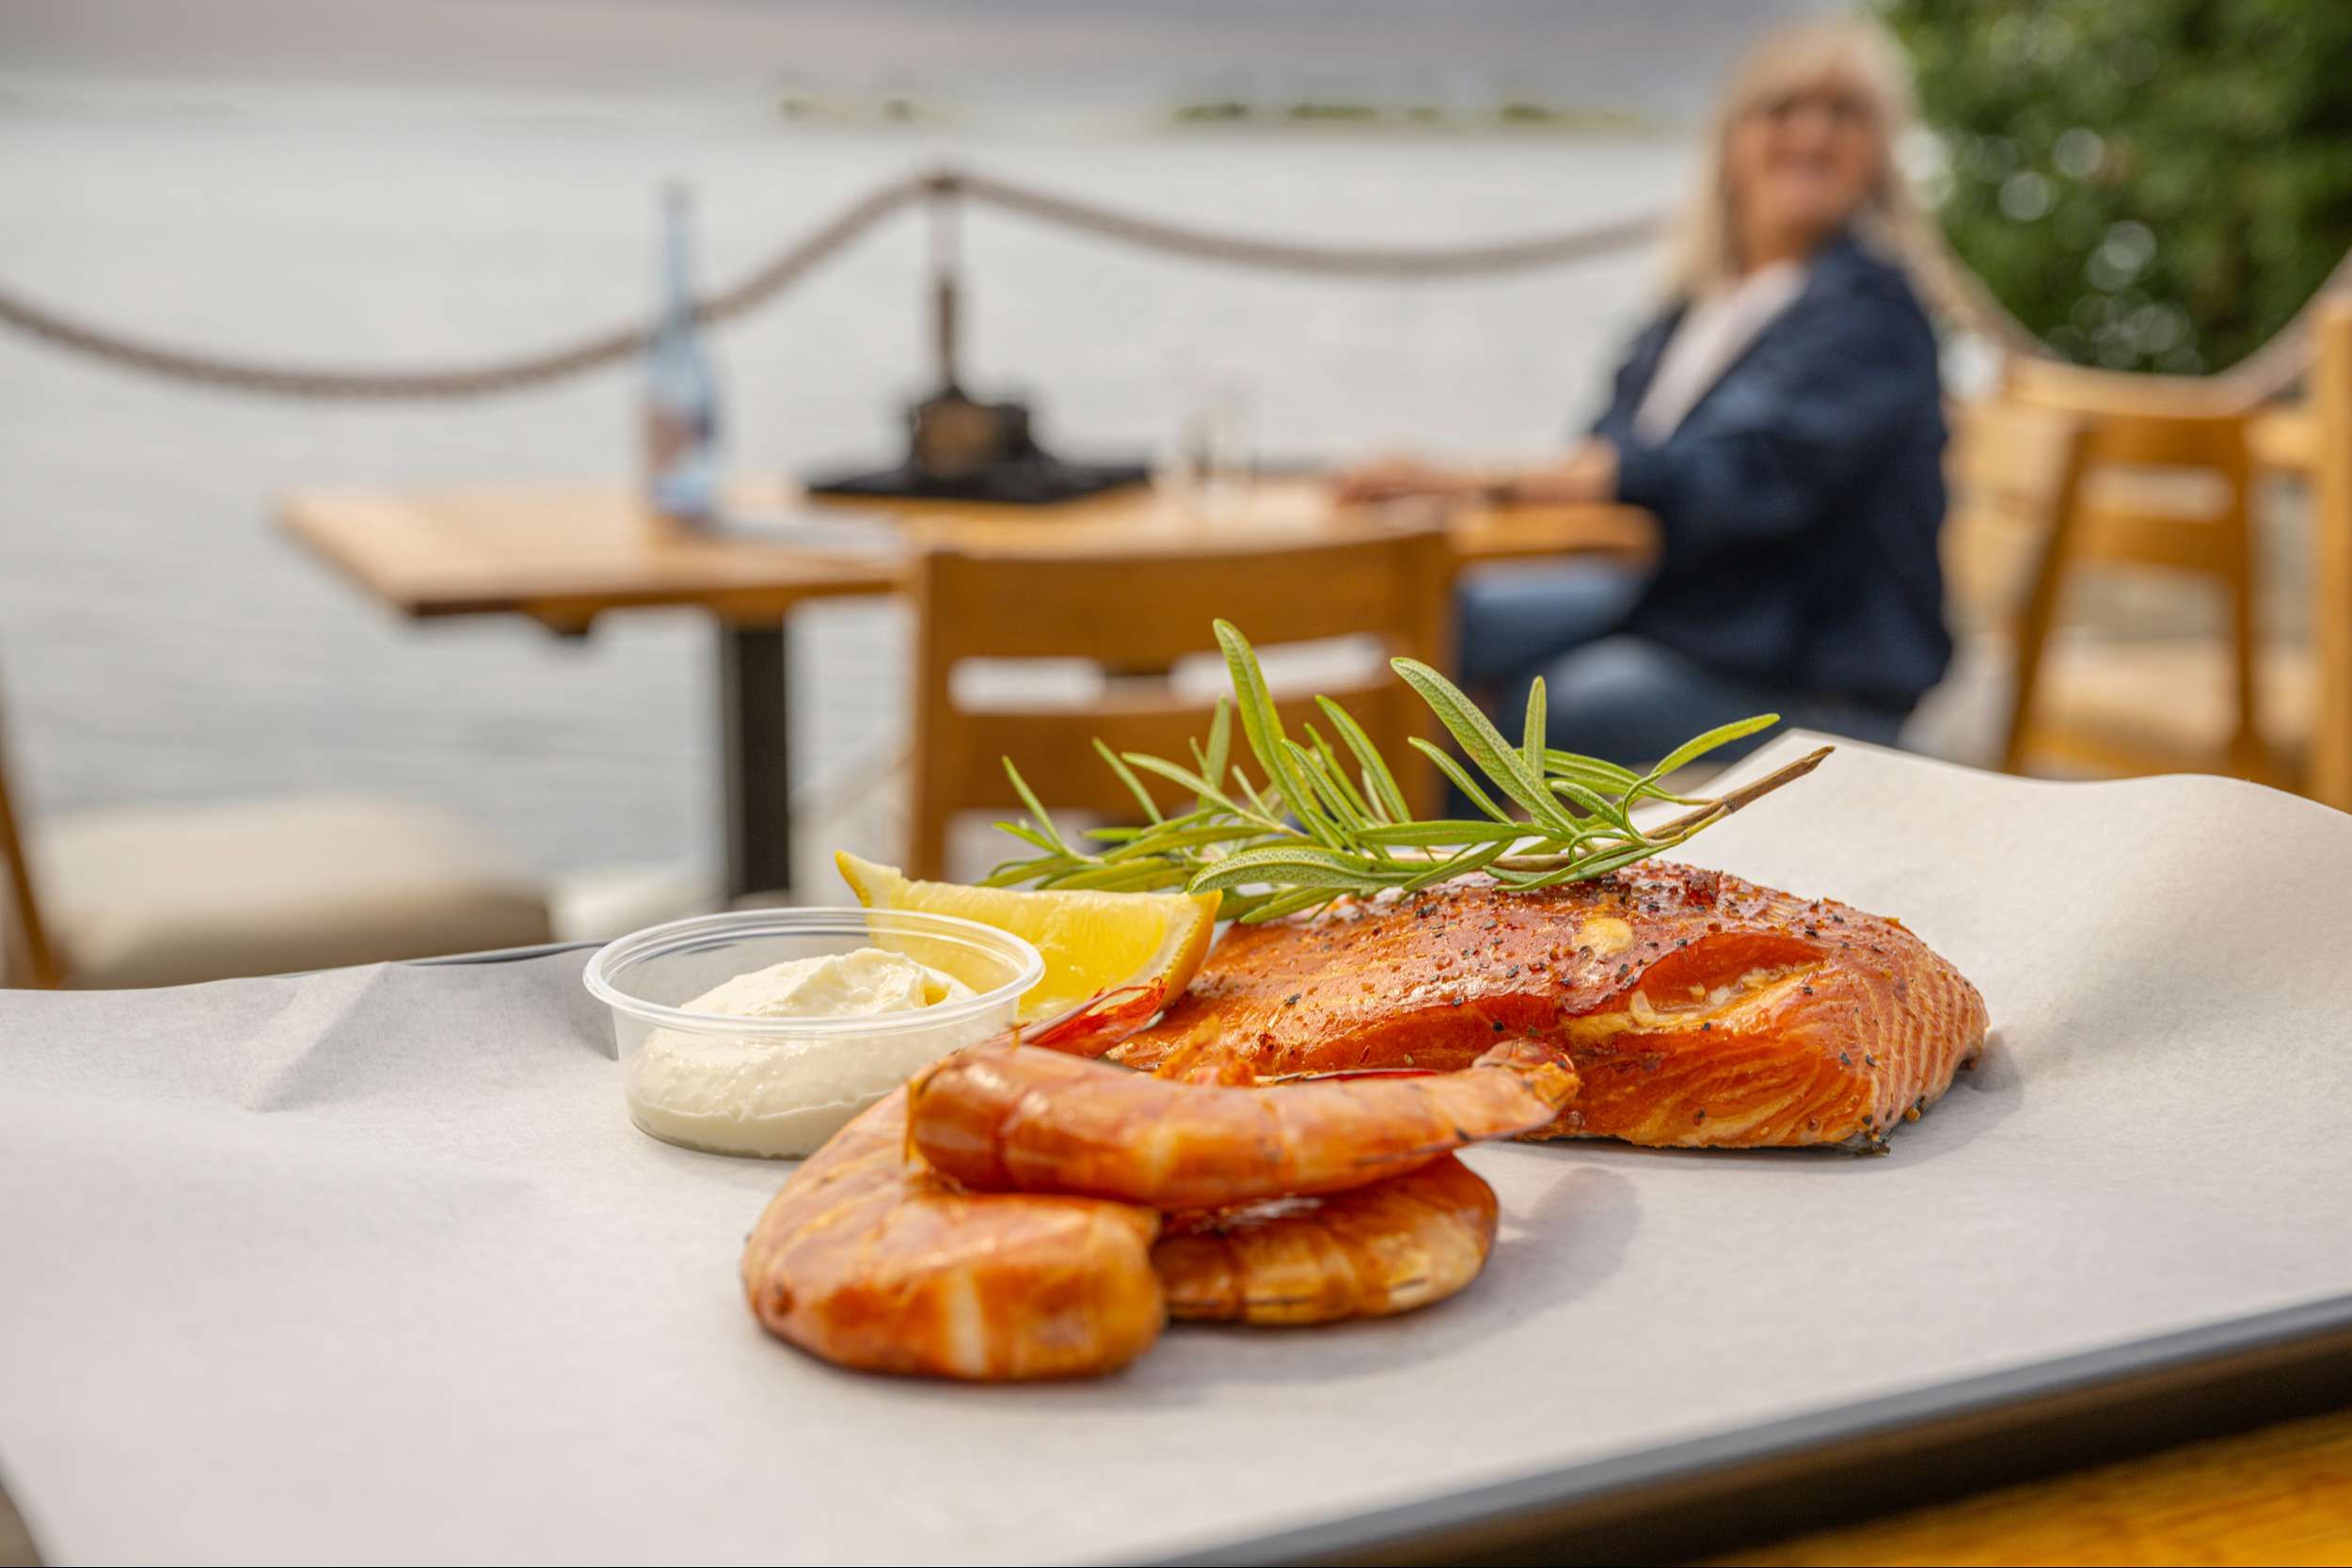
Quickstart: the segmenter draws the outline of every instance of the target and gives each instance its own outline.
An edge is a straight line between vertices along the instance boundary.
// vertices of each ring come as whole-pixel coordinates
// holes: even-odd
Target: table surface
[[[829,514],[869,516],[882,542],[850,550],[682,535],[647,516],[632,488],[622,484],[491,485],[431,490],[307,489],[287,498],[281,518],[288,531],[376,596],[412,617],[519,612],[564,630],[582,629],[604,610],[690,604],[739,624],[775,620],[809,597],[895,593],[908,554],[930,537],[986,548],[1154,547],[1186,537],[1314,534],[1350,524],[1311,482],[1267,483],[1214,513],[1181,506],[1138,487],[1046,510],[937,502],[828,504]],[[2275,1560],[2352,1561],[2352,1412],[2187,1447],[1864,1524],[1804,1536],[1722,1560],[1729,1562]],[[1460,559],[1473,561],[1581,551],[1638,558],[1652,547],[1651,521],[1635,508],[1577,507],[1458,512],[1449,523]],[[2312,432],[2302,409],[2283,409],[2257,423],[2256,460],[2278,470],[2308,467]],[[743,482],[731,489],[731,505],[747,515],[787,515],[809,504],[787,482]]]
[[[729,487],[729,514],[744,522],[734,537],[699,537],[649,515],[634,487],[620,483],[504,484],[409,490],[309,487],[287,496],[279,513],[284,529],[373,594],[411,617],[519,612],[561,630],[580,630],[606,610],[658,606],[695,606],[734,624],[773,623],[807,598],[896,593],[914,551],[930,540],[991,550],[1164,548],[1185,542],[1327,537],[1361,525],[1362,515],[1333,506],[1319,482],[1264,482],[1217,506],[1187,505],[1138,485],[1053,507],[806,497],[787,481],[742,481]],[[1446,521],[1457,556],[1466,562],[1577,553],[1642,559],[1654,548],[1654,523],[1637,507],[1597,506],[1455,508]],[[826,536],[817,543],[758,538],[763,524],[798,519],[821,519]]]

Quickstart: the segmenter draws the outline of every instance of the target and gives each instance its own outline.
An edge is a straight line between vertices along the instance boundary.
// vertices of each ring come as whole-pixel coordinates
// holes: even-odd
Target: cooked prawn
[[[1269,1089],[1179,1084],[1091,1061],[1020,1046],[972,1048],[918,1073],[909,1085],[910,1145],[937,1169],[970,1189],[995,1192],[1047,1192],[1175,1210],[1213,1209],[1273,1198],[1333,1194],[1394,1177],[1472,1142],[1531,1132],[1551,1123],[1578,1090],[1578,1078],[1560,1052],[1533,1042],[1514,1041],[1493,1047],[1464,1070],[1441,1074],[1320,1080]]]
[[[1398,1313],[1442,1300],[1464,1288],[1481,1272],[1497,1231],[1497,1202],[1491,1188],[1453,1155],[1444,1155],[1403,1175],[1338,1194],[1172,1217],[1152,1255],[1172,1319],[1302,1324]]]
[[[1084,1198],[966,1193],[905,1157],[906,1090],[900,1089],[856,1117],[812,1156],[768,1206],[747,1244],[741,1271],[752,1307],[766,1327],[787,1341],[837,1365],[867,1370],[978,1380],[1022,1380],[1077,1376],[1115,1371],[1150,1348],[1163,1327],[1162,1294],[1149,1257],[1159,1216],[1147,1209]]]
[[[965,1193],[906,1155],[907,1091],[901,1087],[853,1119],[799,1168],[767,1207],[747,1243],[740,1271],[752,1309],[770,1332],[830,1362],[860,1370],[979,1380],[1020,1380],[1087,1375],[1116,1370],[1149,1348],[1164,1326],[1161,1293],[1148,1256],[1159,1217],[1148,1209],[1083,1198]],[[1099,1053],[1158,1010],[1159,993],[1112,992],[1026,1037],[1048,1048]]]
[[[743,1255],[742,1276],[753,1310],[771,1332],[818,1356],[852,1369],[984,1381],[1094,1375],[1122,1368],[1157,1339],[1171,1300],[1181,1316],[1300,1323],[1405,1310],[1459,1291],[1481,1268],[1495,1227],[1493,1195],[1447,1150],[1546,1125],[1577,1090],[1575,1073],[1545,1047],[1508,1043],[1454,1074],[1318,1082],[1267,1090],[1175,1084],[1082,1060],[1130,1034],[1157,1010],[1157,993],[1111,993],[1055,1023],[962,1052],[850,1121],[792,1176],[761,1216]],[[1155,1254],[1161,1207],[1216,1210],[1171,1221],[1183,1233]],[[1228,1208],[1272,1197],[1272,1208]]]

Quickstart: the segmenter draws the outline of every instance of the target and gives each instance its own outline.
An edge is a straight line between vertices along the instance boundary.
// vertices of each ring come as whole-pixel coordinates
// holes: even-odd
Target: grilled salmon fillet
[[[1237,1083],[1373,1069],[1460,1069],[1502,1036],[1524,1035],[1564,1042],[1584,1085],[1581,1096],[1541,1136],[1608,1136],[1651,1146],[1873,1148],[1939,1098],[1981,1048],[1989,1015],[1977,989],[1899,923],[1824,899],[1806,900],[1717,872],[1654,861],[1596,880],[1526,893],[1474,877],[1408,896],[1341,901],[1315,918],[1230,928],[1180,1000],[1154,1025],[1112,1051],[1113,1059],[1168,1077]]]

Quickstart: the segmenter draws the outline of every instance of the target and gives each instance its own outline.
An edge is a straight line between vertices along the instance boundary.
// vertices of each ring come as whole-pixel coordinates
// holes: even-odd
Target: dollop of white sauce
[[[850,1118],[930,1062],[1003,1026],[1004,1021],[985,1016],[925,1026],[879,1028],[870,1034],[814,1034],[804,1037],[740,1036],[677,1029],[653,1029],[624,1063],[624,1084],[632,1117],[642,1129],[666,1141],[714,1152],[780,1158],[806,1156]],[[770,1020],[899,1017],[973,995],[964,983],[903,955],[871,947],[789,961],[733,977],[684,1005],[684,1010],[724,1017]]]
[[[899,954],[867,946],[847,953],[787,961],[736,976],[687,1004],[687,1010],[734,1017],[764,1019],[828,1019],[908,1012],[972,993],[961,982]]]

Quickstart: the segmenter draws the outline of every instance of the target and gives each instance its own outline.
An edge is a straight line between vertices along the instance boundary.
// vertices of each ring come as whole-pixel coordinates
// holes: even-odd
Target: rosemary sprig
[[[1714,822],[1818,766],[1828,747],[1740,788],[1710,799],[1673,795],[1661,781],[1708,752],[1777,723],[1778,715],[1759,715],[1713,729],[1679,746],[1645,773],[1545,746],[1545,691],[1540,678],[1532,689],[1519,745],[1509,744],[1473,702],[1434,670],[1409,658],[1391,661],[1399,676],[1427,704],[1477,771],[1419,736],[1412,740],[1483,814],[1480,819],[1414,819],[1391,768],[1352,716],[1329,698],[1315,698],[1332,736],[1308,722],[1303,741],[1288,735],[1248,641],[1229,622],[1215,623],[1234,690],[1216,704],[1207,742],[1192,742],[1189,766],[1140,753],[1115,754],[1098,739],[1095,748],[1137,800],[1144,824],[1094,830],[1082,847],[1061,832],[1009,757],[1004,764],[1028,816],[996,826],[1040,853],[998,864],[984,885],[1145,891],[1223,892],[1223,912],[1251,924],[1318,908],[1341,895],[1422,888],[1477,870],[1526,890],[1593,879],[1678,845]],[[1191,810],[1168,816],[1140,774],[1175,784],[1193,798]],[[1633,812],[1649,800],[1690,808],[1661,824],[1637,825]],[[1259,782],[1232,759],[1235,713]]]

